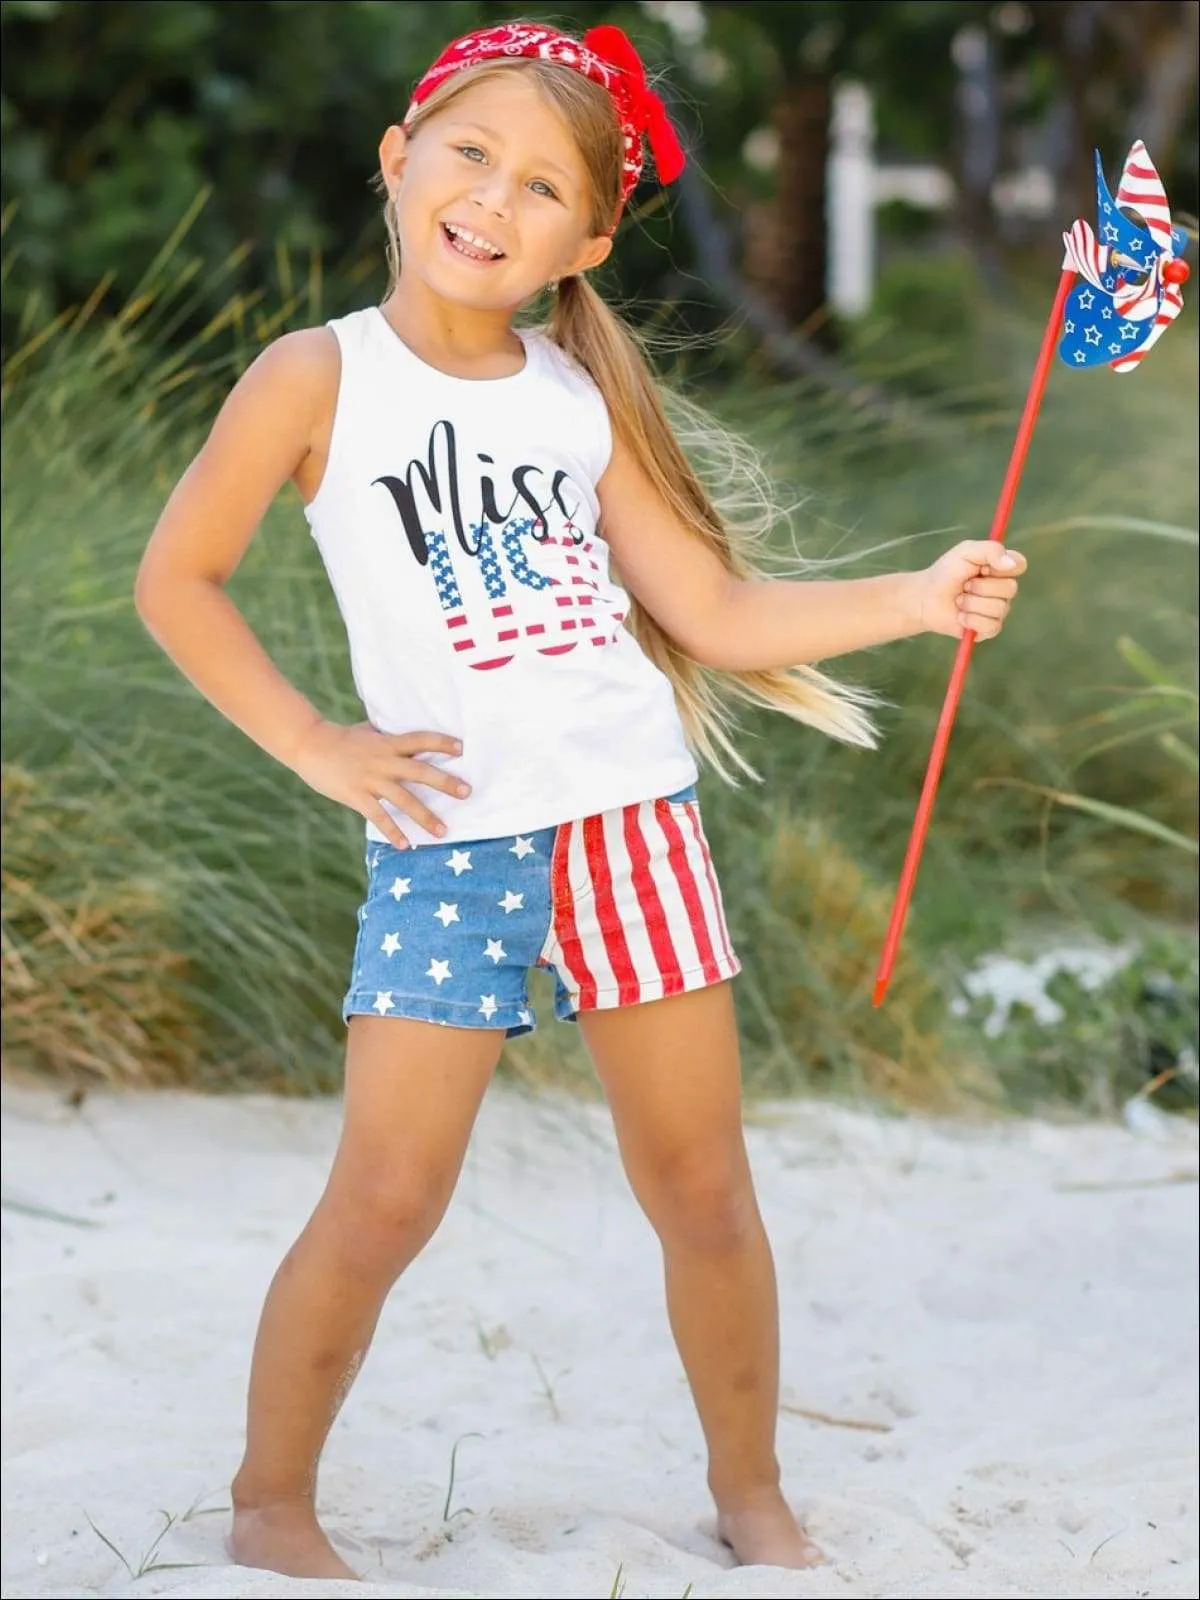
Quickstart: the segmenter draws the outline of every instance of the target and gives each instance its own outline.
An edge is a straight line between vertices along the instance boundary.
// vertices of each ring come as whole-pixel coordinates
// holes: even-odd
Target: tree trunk
[[[1094,150],[1100,147],[1113,187],[1125,152],[1120,139],[1142,138],[1168,186],[1195,93],[1200,15],[1198,0],[1069,0],[1034,7],[1034,17],[1056,62],[1063,87],[1064,136],[1059,153],[1059,179],[1063,213],[1092,217],[1095,208]],[[1122,105],[1133,107],[1128,120],[1114,109]]]
[[[1145,0],[1134,11],[1126,5],[1115,10],[1110,24],[1139,65],[1138,98],[1128,125],[1127,144],[1141,137],[1161,174],[1169,175],[1178,158],[1178,148],[1196,92],[1200,46],[1200,4],[1195,0],[1184,0],[1183,4],[1150,6]]]
[[[961,29],[955,39],[952,51],[958,74],[956,105],[958,137],[952,157],[957,181],[959,229],[987,290],[997,296],[1005,287],[993,193],[1001,158],[1002,114],[994,45],[985,27],[973,26]]]
[[[793,326],[808,326],[813,334],[820,337],[824,324],[827,263],[826,174],[830,140],[831,86],[828,77],[807,74],[790,81],[771,118],[779,140],[776,197],[766,206],[750,208],[747,223],[745,262],[748,277],[762,289],[772,306]]]
[[[1094,150],[1102,143],[1099,120],[1094,106],[1095,86],[1102,76],[1098,66],[1101,24],[1108,0],[1070,0],[1034,8],[1034,17],[1054,59],[1062,86],[1061,117],[1063,133],[1058,154],[1059,167],[1055,174],[1061,211],[1064,216],[1092,217],[1095,209]]]

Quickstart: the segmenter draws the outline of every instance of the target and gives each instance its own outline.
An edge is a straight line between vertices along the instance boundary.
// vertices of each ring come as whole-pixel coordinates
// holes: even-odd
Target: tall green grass
[[[1193,863],[1165,834],[1195,838],[1195,774],[1177,755],[1196,741],[1170,705],[1146,707],[1146,684],[1116,644],[1129,635],[1185,690],[1196,676],[1197,343],[1186,320],[1137,377],[1054,375],[1010,538],[1032,561],[1022,598],[1002,639],[976,654],[900,965],[886,1009],[871,1010],[870,981],[953,648],[949,640],[915,640],[840,665],[887,696],[883,749],[863,756],[773,719],[750,719],[746,738],[765,785],[733,791],[707,781],[702,796],[745,974],[737,985],[750,1091],[776,1094],[820,1087],[917,1103],[1037,1100],[979,1032],[950,1014],[955,978],[979,951],[1018,944],[1047,922],[1074,936],[1123,934],[1195,918]],[[193,693],[144,635],[130,602],[135,566],[159,509],[232,375],[266,336],[313,315],[310,284],[272,314],[234,302],[218,323],[186,339],[188,274],[166,286],[161,263],[124,316],[104,323],[78,315],[35,329],[4,372],[4,992],[8,1064],[85,1080],[326,1089],[336,1084],[342,1037],[338,1016],[361,885],[361,820],[319,798],[248,744]],[[1037,337],[1037,320],[980,309],[971,336],[930,334],[928,353],[938,372],[909,421],[875,421],[812,391],[748,381],[710,397],[805,494],[795,527],[805,552],[848,559],[846,574],[925,562],[954,538],[985,533]],[[357,718],[340,624],[294,496],[273,507],[233,591],[281,667],[332,717]],[[508,1052],[508,1068],[530,1084],[587,1082],[573,1030],[551,1028]],[[859,334],[862,368],[903,383],[921,364],[892,359],[899,335],[883,315]],[[1067,793],[1151,820],[1149,831],[1053,799]],[[1147,737],[1113,742],[1110,718],[1128,703],[1127,729]]]

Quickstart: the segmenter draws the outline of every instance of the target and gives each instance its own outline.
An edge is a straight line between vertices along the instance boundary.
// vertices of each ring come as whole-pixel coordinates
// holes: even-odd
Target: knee
[[[363,1167],[350,1174],[335,1174],[321,1204],[326,1230],[347,1269],[371,1277],[401,1271],[435,1232],[452,1193],[452,1183],[444,1180],[441,1175],[410,1166],[402,1170],[381,1171]]]
[[[643,1185],[643,1205],[665,1248],[694,1254],[724,1254],[744,1248],[762,1227],[749,1171],[742,1151],[691,1152],[660,1163],[647,1184]]]

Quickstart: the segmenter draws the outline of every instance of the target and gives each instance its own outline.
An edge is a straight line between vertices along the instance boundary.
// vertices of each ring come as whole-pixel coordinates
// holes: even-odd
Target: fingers
[[[366,798],[359,810],[400,850],[409,850],[410,842],[381,802],[408,816],[434,838],[443,838],[447,825],[412,793],[409,784],[418,784],[425,789],[439,789],[459,800],[466,800],[471,785],[439,766],[413,759],[414,755],[462,755],[462,741],[446,733],[407,733],[381,734],[373,730],[384,745],[384,758],[369,763],[366,772]]]
[[[977,595],[1010,603],[1018,592],[1018,584],[1015,578],[978,577],[966,581],[962,587],[964,592],[970,595]]]
[[[1009,605],[1007,601],[984,598],[973,596],[959,596],[957,603],[960,613],[966,618],[973,618],[985,621],[1002,622],[1008,613]]]
[[[1027,570],[1027,560],[1018,552],[1008,549],[997,541],[987,540],[983,541],[965,541],[956,548],[960,554],[989,573],[1010,576],[1018,576]]]
[[[470,786],[456,775],[423,762],[402,759],[395,766],[396,775],[405,783],[417,783],[438,789],[457,798],[466,798],[470,792]]]
[[[444,753],[450,755],[462,754],[462,744],[458,739],[445,735],[425,732],[387,736],[387,745],[401,757],[389,770],[389,774],[406,784],[417,784],[437,789],[456,798],[464,799],[471,793],[470,786],[462,778],[430,763],[411,759],[417,753]]]
[[[365,807],[363,813],[384,835],[397,849],[407,849],[409,843],[406,837],[385,809],[377,801]]]
[[[960,597],[957,603],[960,629],[973,631],[981,639],[995,637],[1001,630],[1009,608],[1006,602]]]
[[[427,832],[435,837],[440,837],[446,833],[446,825],[408,790],[397,783],[388,782],[380,785],[378,800],[384,800],[413,819]]]
[[[438,753],[456,756],[462,753],[462,742],[456,738],[439,733],[417,731],[403,734],[386,736],[388,744],[401,756],[411,756],[421,753]]]
[[[993,638],[1000,632],[1018,588],[1017,577],[1026,570],[1025,558],[1017,552],[1006,550],[995,541],[970,541],[960,547],[961,553],[979,566],[979,572],[964,582],[955,600],[961,631],[971,631],[978,639]]]

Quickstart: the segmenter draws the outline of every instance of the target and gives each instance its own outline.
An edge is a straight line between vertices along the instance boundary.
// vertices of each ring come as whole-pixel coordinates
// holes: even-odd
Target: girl
[[[630,42],[614,27],[579,40],[518,22],[453,42],[417,86],[404,124],[387,129],[379,151],[393,279],[384,304],[277,340],[242,377],[166,507],[141,564],[135,598],[145,624],[184,673],[240,729],[309,784],[367,819],[369,880],[348,993],[343,1131],[325,1193],[270,1286],[253,1355],[245,1456],[233,1482],[233,1551],[239,1563],[304,1576],[352,1576],[315,1520],[316,1472],[325,1437],[369,1346],[387,1292],[438,1227],[504,1039],[533,1028],[525,975],[536,964],[556,974],[558,1016],[578,1020],[610,1103],[627,1176],[662,1244],[670,1321],[703,1428],[720,1533],[742,1562],[801,1567],[821,1559],[784,1500],[774,1445],[779,1359],[775,1280],[744,1151],[731,977],[738,971],[695,799],[696,753],[716,765],[741,764],[730,739],[728,698],[768,705],[856,745],[873,742],[862,699],[805,664],[924,631],[995,635],[1025,562],[987,543],[961,543],[923,572],[823,583],[757,579],[673,435],[641,353],[586,280],[606,258],[649,140],[662,181],[677,176],[684,158]],[[266,508],[288,479],[298,487],[344,617],[366,722],[334,726],[280,675],[224,591]],[[518,330],[513,317],[548,287],[554,307],[543,331]]]

